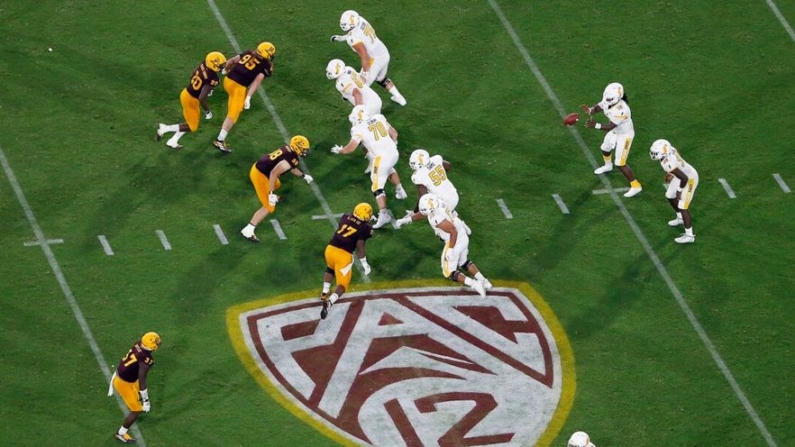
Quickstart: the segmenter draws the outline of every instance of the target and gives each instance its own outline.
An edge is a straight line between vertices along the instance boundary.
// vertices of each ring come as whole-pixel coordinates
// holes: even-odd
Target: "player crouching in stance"
[[[674,240],[681,244],[695,242],[692,226],[692,218],[689,207],[699,182],[698,172],[682,158],[677,149],[673,147],[669,141],[664,139],[654,141],[650,149],[650,156],[652,160],[659,161],[662,167],[670,176],[666,176],[668,185],[665,196],[676,212],[676,218],[668,222],[668,225],[674,227],[683,224],[686,232]]]
[[[597,447],[591,443],[590,439],[587,433],[580,431],[573,433],[567,444],[567,447]]]
[[[492,289],[492,285],[472,261],[468,260],[468,251],[469,237],[466,230],[466,226],[461,219],[448,210],[444,202],[434,195],[429,193],[422,196],[419,201],[419,212],[427,218],[436,235],[446,243],[441,258],[441,267],[444,276],[454,281],[467,285],[484,297],[486,296],[486,290]],[[463,269],[475,278],[470,278],[458,270]]]
[[[161,344],[161,337],[156,332],[147,332],[131,348],[120,361],[116,370],[111,378],[108,396],[112,396],[115,389],[130,411],[124,420],[122,425],[113,437],[124,443],[136,443],[136,439],[129,435],[128,431],[141,412],[149,412],[151,407],[148,394],[147,375],[150,368],[154,363],[152,352],[157,350]]]
[[[339,222],[338,228],[325,249],[325,259],[327,266],[324,276],[321,297],[323,304],[321,312],[321,319],[325,319],[328,315],[329,309],[343,294],[348,288],[352,275],[352,268],[354,263],[353,252],[355,250],[360,261],[365,275],[369,275],[371,268],[367,262],[365,247],[366,242],[372,235],[372,229],[369,224],[373,214],[373,207],[366,203],[360,203],[354,207],[352,214],[343,214]],[[336,278],[336,289],[329,295],[332,278]]]
[[[630,183],[630,190],[625,193],[623,197],[632,197],[640,193],[642,189],[640,182],[636,180],[632,171],[626,163],[635,134],[630,110],[623,86],[619,83],[611,83],[604,89],[602,101],[592,107],[583,104],[580,108],[589,115],[589,119],[585,124],[586,128],[591,128],[606,132],[601,148],[602,153],[605,164],[593,171],[597,174],[602,174],[613,170],[612,153],[615,150],[615,164]],[[592,115],[601,110],[610,121],[606,124],[596,123]]]
[[[313,177],[299,170],[299,157],[304,158],[309,154],[310,146],[308,139],[300,134],[291,138],[289,144],[261,157],[252,167],[250,171],[250,179],[261,203],[262,207],[255,212],[248,225],[241,230],[241,234],[252,242],[261,242],[255,234],[256,226],[269,214],[274,212],[279,198],[274,192],[282,186],[279,177],[286,172],[290,172],[294,175],[303,179],[309,184],[313,181]]]

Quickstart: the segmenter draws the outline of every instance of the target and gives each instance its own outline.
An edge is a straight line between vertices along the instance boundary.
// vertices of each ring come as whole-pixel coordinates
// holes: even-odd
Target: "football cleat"
[[[377,221],[372,227],[373,229],[377,229],[382,227],[388,223],[392,221],[392,217],[386,212],[380,212]]]
[[[329,292],[324,292],[326,293],[321,292],[320,297],[320,299],[324,301],[328,299],[329,295]]]
[[[612,163],[610,164],[606,164],[594,170],[594,174],[598,174],[597,175],[606,173],[612,171],[613,167]]]
[[[160,141],[165,133],[166,131],[166,125],[162,123],[158,123],[158,128],[156,132],[156,141]]]
[[[485,298],[486,296],[486,292],[484,286],[480,281],[474,280],[471,286],[470,287],[478,293],[481,297]]]
[[[220,151],[225,154],[228,154],[232,152],[231,148],[227,145],[225,141],[217,140],[217,139],[213,141],[213,146],[217,148]]]
[[[668,225],[672,227],[676,227],[680,225],[683,225],[683,220],[679,218],[675,218],[675,219],[668,221]]]
[[[245,233],[245,229],[240,232],[242,236],[249,240],[253,242],[258,243],[260,242],[260,240],[255,234],[253,231],[249,234]]]
[[[675,238],[675,242],[681,244],[694,243],[695,239],[695,235],[689,235],[685,233],[680,236],[681,237]]]
[[[117,432],[114,435],[115,438],[123,443],[134,444],[138,441],[137,440],[128,434],[126,432],[123,436]]]
[[[634,187],[632,188],[624,194],[624,197],[628,197],[626,198],[632,197],[638,194],[642,191],[642,187]]]
[[[397,189],[395,195],[396,199],[401,200],[403,200],[407,198],[407,194],[405,190],[401,187],[402,188]]]
[[[397,96],[391,96],[391,98],[390,98],[393,102],[397,103],[402,106],[406,106],[407,102],[405,98],[401,95]]]
[[[328,315],[330,307],[334,304],[331,301],[326,299],[323,302],[322,308],[320,313],[321,319],[326,319]]]
[[[167,143],[167,147],[168,146],[173,149],[178,150],[184,147],[180,144],[173,144]]]

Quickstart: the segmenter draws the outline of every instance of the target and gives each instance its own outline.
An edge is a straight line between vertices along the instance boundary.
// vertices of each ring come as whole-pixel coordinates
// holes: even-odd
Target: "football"
[[[670,183],[674,176],[673,174],[669,172],[670,173],[666,173],[665,178],[665,183]]]
[[[579,119],[579,114],[575,112],[569,114],[564,118],[563,123],[564,125],[569,126],[573,125],[577,123]]]

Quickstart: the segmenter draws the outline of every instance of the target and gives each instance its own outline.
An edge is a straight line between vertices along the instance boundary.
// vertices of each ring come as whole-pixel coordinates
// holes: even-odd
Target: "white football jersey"
[[[374,157],[381,155],[387,155],[392,152],[397,153],[397,144],[389,135],[389,128],[391,127],[382,114],[378,114],[361,123],[354,125],[351,129],[351,139],[356,141],[362,144],[371,152]]]
[[[353,94],[354,89],[358,89],[362,96],[363,105],[367,108],[371,115],[381,114],[382,101],[378,94],[369,86],[362,81],[358,72],[351,67],[346,67],[342,74],[336,79],[336,87],[345,100],[347,100],[350,104],[356,106]]]
[[[619,135],[634,134],[634,127],[631,116],[631,111],[627,103],[620,99],[616,104],[610,107],[603,101],[599,103],[602,108],[605,115],[616,127],[611,131]]]
[[[661,167],[667,172],[670,172],[677,168],[685,174],[689,179],[698,178],[697,171],[688,163],[682,158],[676,149],[672,148],[671,149],[668,154],[660,160]]]
[[[459,234],[459,239],[466,239],[466,228],[463,222],[460,218],[447,208],[447,206],[444,202],[440,202],[437,206],[427,217],[429,223],[434,230],[434,233],[445,242],[449,242],[450,238],[450,234],[437,227],[442,221],[447,220],[453,224]]]
[[[444,201],[449,207],[451,211],[454,210],[458,202],[458,193],[456,188],[448,178],[446,171],[443,165],[443,158],[439,155],[435,155],[430,158],[429,163],[417,169],[412,175],[411,180],[416,185],[422,185],[427,188],[428,192],[435,195]]]
[[[354,46],[359,43],[363,43],[370,57],[375,58],[388,54],[388,50],[381,40],[377,36],[372,26],[362,17],[360,17],[359,23],[356,27],[349,31],[346,37],[349,46],[355,51]]]

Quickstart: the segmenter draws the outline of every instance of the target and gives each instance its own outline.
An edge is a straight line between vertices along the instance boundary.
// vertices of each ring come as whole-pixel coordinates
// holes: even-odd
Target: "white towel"
[[[113,396],[114,390],[114,388],[113,383],[116,377],[116,371],[114,371],[114,372],[110,379],[110,382],[107,396],[109,397]]]

